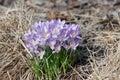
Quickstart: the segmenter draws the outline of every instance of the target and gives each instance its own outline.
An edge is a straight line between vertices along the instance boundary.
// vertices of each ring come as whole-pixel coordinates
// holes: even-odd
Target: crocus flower
[[[80,26],[79,26],[75,24],[66,24],[64,20],[62,22],[59,18],[58,20],[54,20],[43,22],[39,21],[38,24],[36,21],[32,26],[32,28],[27,31],[23,36],[23,38],[22,38],[25,43],[25,44],[30,51],[34,53],[42,59],[44,54],[45,54],[44,47],[49,46],[53,51],[53,53],[58,53],[61,49],[61,47],[63,47],[68,50],[71,48],[71,49],[75,50],[77,46],[80,46],[81,44],[80,36],[81,34],[80,30]]]
[[[81,44],[81,40],[80,42],[79,38],[71,38],[69,42],[70,44],[70,48],[73,48],[71,49],[76,50],[77,46],[80,46]]]

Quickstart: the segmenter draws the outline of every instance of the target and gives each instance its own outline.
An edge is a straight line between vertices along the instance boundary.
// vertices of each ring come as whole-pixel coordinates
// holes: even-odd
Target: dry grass
[[[85,15],[77,14],[75,14],[71,12],[70,17],[71,17],[75,20],[74,21],[81,25],[83,33],[83,40],[87,40],[87,44],[83,44],[86,49],[86,53],[83,55],[88,55],[86,60],[88,60],[88,62],[87,63],[83,65],[79,65],[74,68],[72,68],[72,72],[68,73],[68,78],[67,76],[66,80],[113,80],[119,80],[120,78],[120,34],[119,29],[120,31],[119,17],[116,22],[115,24],[113,19],[113,21],[105,21],[102,16],[98,17],[97,13],[93,13],[92,15],[83,14]],[[31,26],[31,24],[36,18],[40,20],[45,20],[41,18],[39,18],[39,13],[34,13],[33,9],[30,9],[21,3],[22,4],[15,4],[15,6],[11,8],[1,7],[0,8],[0,80],[35,80],[35,76],[29,66],[27,62],[30,57],[29,50],[28,52],[24,45],[21,41],[21,38],[27,28]],[[76,17],[76,16],[81,18],[79,21]],[[87,21],[89,22],[87,23],[83,23]],[[96,48],[99,47],[101,48]]]
[[[116,42],[112,47],[112,50],[108,50],[110,51],[106,50],[108,51],[104,54],[105,58],[104,58],[99,61],[95,60],[92,58],[93,59],[93,63],[91,63],[92,67],[93,67],[93,71],[94,71],[89,77],[88,79],[91,80],[119,80],[120,78],[120,41]]]
[[[27,54],[26,50],[23,47],[20,42],[22,34],[24,33],[27,28],[31,25],[32,17],[32,12],[28,11],[27,10],[24,5],[22,6],[17,6],[13,8],[7,8],[3,7],[1,8],[0,25],[0,73],[1,71],[0,76],[0,80],[34,80],[34,75],[30,68],[29,67],[27,63],[27,57],[26,59]]]

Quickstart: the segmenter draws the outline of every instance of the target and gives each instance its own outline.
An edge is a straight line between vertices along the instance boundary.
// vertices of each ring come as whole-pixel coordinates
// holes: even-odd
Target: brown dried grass
[[[74,22],[76,22],[81,25],[83,34],[83,40],[87,40],[87,44],[83,44],[86,48],[87,53],[85,53],[85,55],[87,54],[89,58],[88,58],[84,60],[88,60],[88,63],[84,65],[79,65],[73,68],[74,67],[71,67],[72,71],[69,73],[68,74],[68,78],[67,76],[66,80],[112,80],[119,80],[120,78],[120,47],[120,43],[119,38],[120,40],[120,34],[118,30],[120,29],[119,19],[115,22],[117,23],[106,21],[102,18],[104,17],[99,16],[99,18],[95,13],[92,15],[86,15],[88,14],[81,15],[70,12],[70,15],[68,15],[74,19]],[[27,29],[28,28],[32,25],[31,24],[36,16],[39,16],[39,14],[35,13],[27,7],[21,3],[20,5],[16,4],[15,5],[13,8],[9,8],[1,7],[0,5],[0,80],[35,80],[35,76],[28,64],[27,62],[28,60],[31,56],[29,53],[29,52],[25,47],[21,40],[21,37]],[[96,50],[95,51],[90,49],[90,47],[96,48],[96,46],[99,46],[101,48]],[[79,17],[83,18],[79,20],[75,16]],[[83,25],[85,21],[88,21],[88,23],[84,25]],[[111,25],[115,25],[113,26],[111,28]],[[113,28],[117,26],[117,30],[116,28]],[[110,26],[108,25],[106,24],[110,24]],[[106,30],[106,26],[108,27]]]
[[[0,25],[0,80],[34,80],[35,78],[33,73],[31,69],[30,69],[28,64],[27,63],[27,56],[29,56],[26,51],[22,45],[20,41],[21,41],[21,37],[27,28],[31,25],[32,17],[32,12],[26,10],[28,9],[23,5],[21,6],[17,6],[13,8],[7,8],[3,7],[1,8]]]

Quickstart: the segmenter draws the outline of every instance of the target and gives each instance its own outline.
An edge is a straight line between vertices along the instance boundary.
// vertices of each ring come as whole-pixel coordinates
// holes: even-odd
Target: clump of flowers
[[[67,48],[67,50],[71,48],[71,49],[75,50],[77,46],[81,45],[80,35],[81,35],[80,31],[80,27],[78,25],[72,24],[65,24],[65,21],[61,21],[60,19],[57,20],[53,20],[49,22],[48,21],[46,22],[41,22],[41,21],[38,23],[34,23],[31,30],[30,30],[26,33],[24,34],[23,39],[26,44],[27,47],[30,51],[35,53],[36,55],[41,57],[42,60],[45,50],[44,52],[44,47],[48,46],[52,49],[53,53],[57,52],[58,53],[61,49],[62,45],[66,50]]]
[[[44,74],[45,72],[48,75],[47,78],[50,79],[50,75],[52,73],[48,73],[50,68],[50,71],[54,71],[53,68],[55,68],[56,66],[56,71],[59,71],[57,72],[53,72],[53,74],[51,77],[55,76],[54,74],[58,74],[59,73],[60,69],[57,69],[58,68],[64,67],[65,70],[65,66],[63,66],[64,64],[66,65],[70,60],[72,56],[70,58],[69,55],[71,55],[71,54],[71,51],[75,51],[77,47],[81,45],[81,37],[80,26],[79,26],[75,24],[66,24],[64,20],[62,22],[59,18],[58,20],[54,20],[43,22],[41,22],[41,21],[37,23],[37,22],[32,25],[32,28],[27,31],[23,36],[23,38],[22,38],[25,43],[25,44],[29,51],[33,53],[42,60],[38,60],[40,64],[41,63],[44,64],[44,68],[46,63],[47,68],[46,66],[47,69],[48,67],[47,72],[45,68],[43,70],[43,67],[41,68]],[[52,59],[49,60],[55,60],[52,62],[53,61],[48,61],[48,57]],[[38,67],[41,66],[39,63]],[[72,53],[73,54],[75,54],[76,53]],[[52,58],[51,56],[52,54]],[[47,63],[46,61],[47,59]],[[72,60],[71,62],[73,62]],[[50,65],[52,64],[52,66]],[[52,68],[50,67],[54,67]]]

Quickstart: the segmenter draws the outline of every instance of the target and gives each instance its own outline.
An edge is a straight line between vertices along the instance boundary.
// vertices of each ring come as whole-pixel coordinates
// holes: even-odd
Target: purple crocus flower
[[[56,52],[57,54],[61,49],[61,42],[57,40],[55,45],[54,46],[53,54],[54,53]]]
[[[45,46],[49,46],[53,51],[54,54],[56,52],[57,53],[61,50],[61,46],[62,46],[66,49],[69,50],[71,47],[74,51],[75,50],[77,46],[81,45],[80,34],[81,36],[80,27],[78,25],[74,24],[66,24],[64,20],[62,22],[59,18],[58,20],[54,20],[43,22],[39,21],[37,24],[37,22],[32,25],[32,28],[27,31],[23,36],[23,38],[22,38],[25,43],[25,44],[30,51],[34,53],[38,56],[40,56],[40,58],[43,58],[43,56],[45,53],[45,51],[43,50]]]
[[[70,26],[69,31],[68,33],[69,37],[74,38],[78,37],[80,34],[80,27],[78,25],[72,24],[70,25],[68,26]]]
[[[67,27],[63,27],[60,31],[61,32],[57,35],[57,39],[60,41],[66,41],[68,38],[67,33],[68,35],[68,28]]]
[[[80,46],[81,44],[81,42],[79,38],[71,38],[69,42],[70,44],[70,48],[73,48],[71,49],[76,50],[77,46]]]
[[[63,40],[62,45],[66,50],[69,50],[70,48],[70,44],[68,42],[64,42]]]
[[[56,39],[52,38],[48,39],[46,42],[46,46],[49,46],[53,51],[55,49]]]

